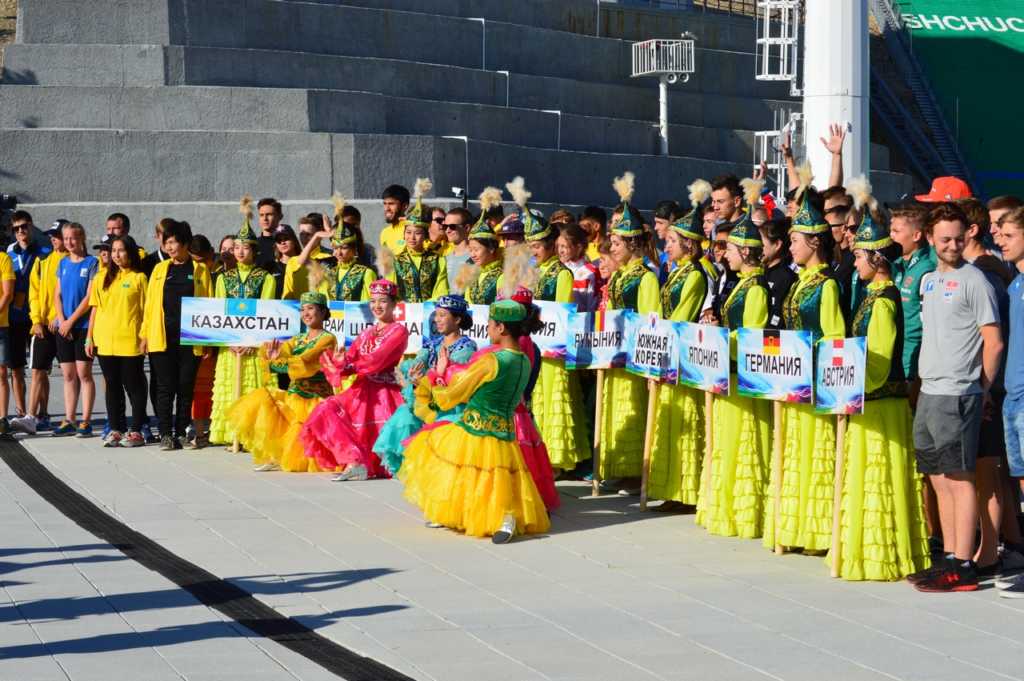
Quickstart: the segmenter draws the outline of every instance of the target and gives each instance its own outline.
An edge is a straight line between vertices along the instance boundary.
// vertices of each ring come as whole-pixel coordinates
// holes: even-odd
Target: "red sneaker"
[[[973,566],[965,567],[959,565],[949,567],[945,570],[929,578],[924,579],[914,584],[915,588],[920,591],[929,593],[973,591],[978,589],[978,580],[976,571]]]

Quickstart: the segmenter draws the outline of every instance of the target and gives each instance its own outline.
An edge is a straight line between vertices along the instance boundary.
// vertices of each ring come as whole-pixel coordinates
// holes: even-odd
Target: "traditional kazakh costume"
[[[778,544],[811,552],[828,551],[831,537],[835,455],[835,416],[815,413],[813,404],[786,404],[782,405],[783,448],[781,452],[773,452],[773,456],[783,456],[782,498],[780,510],[781,528],[774,528],[774,494],[769,494],[765,512],[764,546],[771,548]],[[783,328],[812,331],[814,342],[843,338],[845,334],[845,324],[840,304],[841,295],[839,285],[832,276],[828,263],[803,268],[783,303]],[[793,219],[791,231],[812,235],[822,234],[831,229],[819,210],[810,203],[804,190],[800,208]]]
[[[408,245],[394,256],[394,270],[386,277],[398,285],[398,299],[405,302],[418,303],[436,299],[448,293],[447,259],[432,249],[422,251],[418,253],[411,251]],[[425,215],[421,197],[433,186],[428,179],[420,178],[416,181],[414,197],[415,203],[405,216],[405,225],[413,225],[427,233],[429,225],[429,217]]]
[[[648,397],[646,380],[626,372],[624,368],[613,368],[605,371],[602,395],[602,417],[600,425],[600,442],[599,475],[603,479],[640,477],[642,473]],[[637,256],[614,272],[607,286],[607,309],[628,309],[643,314],[662,311],[657,276],[643,264],[643,257]],[[628,239],[645,234],[642,222],[629,202],[631,191],[623,197],[623,216],[611,232]]]
[[[232,444],[236,434],[234,427],[227,414],[228,410],[235,401],[255,390],[270,384],[272,380],[265,360],[254,350],[242,354],[240,364],[235,353],[228,348],[220,348],[218,354],[214,375],[210,433],[210,442],[216,444]],[[273,299],[275,295],[275,283],[272,275],[258,266],[239,264],[217,277],[214,297],[226,299]],[[243,225],[235,237],[236,242],[246,242],[254,248],[258,240],[252,228],[250,215],[246,215]],[[228,304],[233,306],[236,312],[244,312],[253,302],[239,301]],[[241,391],[236,395],[236,368],[241,365]]]
[[[335,351],[336,341],[335,336],[325,330],[314,336],[308,331],[296,336],[281,345],[276,357],[270,360],[266,346],[260,350],[260,357],[269,363],[270,372],[287,375],[291,379],[287,390],[270,387],[258,388],[235,402],[228,411],[227,418],[234,425],[241,443],[252,455],[255,466],[270,464],[290,472],[315,472],[319,470],[313,461],[305,456],[299,436],[303,424],[316,406],[324,399],[332,395],[331,387],[321,369],[320,356]],[[320,293],[308,292],[301,295],[299,304],[313,304],[327,307],[327,298]]]
[[[702,473],[711,478],[702,480],[702,489],[707,491],[698,504],[696,522],[706,528],[710,534],[754,538],[761,535],[767,494],[771,449],[771,427],[772,407],[770,402],[738,395],[733,367],[729,395],[716,395],[714,400],[712,449],[710,470]],[[730,330],[730,354],[735,358],[737,328],[764,328],[768,320],[768,295],[762,267],[739,273],[739,280],[722,306],[720,312],[721,323]],[[759,232],[747,212],[730,233],[729,241],[740,247],[762,248]]]
[[[543,533],[551,526],[544,502],[528,470],[515,436],[514,413],[529,379],[529,361],[523,353],[513,350],[500,349],[487,352],[479,352],[467,367],[451,376],[450,383],[438,376],[424,378],[431,392],[431,400],[440,410],[449,410],[459,404],[466,404],[458,421],[422,431],[409,443],[399,475],[405,486],[405,497],[421,509],[428,521],[476,536],[489,536],[506,528],[515,533]],[[502,301],[491,306],[490,317],[497,321],[515,322],[525,320],[526,308],[513,301]]]
[[[323,267],[323,275],[316,287],[317,291],[326,295],[330,300],[343,301],[364,302],[370,299],[369,286],[378,278],[372,269],[353,260],[347,264],[332,260],[317,261],[318,266]],[[357,245],[359,241],[357,233],[339,219],[330,240],[332,247],[337,248],[344,245]]]
[[[436,333],[424,339],[422,348],[415,357],[402,362],[401,370],[405,379],[402,391],[404,402],[394,413],[381,430],[373,449],[391,475],[396,476],[402,463],[405,441],[417,433],[425,423],[416,412],[416,399],[415,390],[418,384],[410,378],[410,372],[414,369],[419,373],[427,373],[435,368],[440,350],[443,346],[447,351],[450,363],[460,365],[468,363],[477,349],[476,342],[465,336],[461,336],[445,346],[445,337]],[[470,313],[464,298],[458,295],[444,295],[435,302],[435,308],[445,309],[454,314],[469,317]],[[463,406],[458,405],[451,410],[432,414],[429,418],[433,421],[447,421],[456,420]]]
[[[321,355],[321,368],[332,385],[339,386],[346,377],[354,375],[356,379],[344,392],[329,398],[316,407],[303,426],[301,437],[307,457],[314,460],[321,469],[330,470],[345,466],[363,466],[368,477],[388,477],[388,472],[372,449],[382,427],[404,401],[395,374],[395,369],[407,347],[408,331],[400,322],[374,324],[361,333],[343,355],[328,353]],[[394,282],[379,280],[370,285],[371,294],[395,296],[397,292]]]
[[[475,278],[466,289],[464,294],[469,304],[478,305],[489,305],[496,301],[498,289],[502,282],[503,260],[499,251],[499,258],[481,267]],[[499,243],[498,237],[486,221],[487,210],[491,207],[494,201],[491,193],[498,193],[497,203],[500,203],[500,192],[494,188],[488,188],[480,195],[481,205],[481,214],[467,236],[468,240],[474,240],[496,248]]]
[[[682,385],[659,385],[647,489],[648,497],[692,505],[697,505],[700,489],[700,479],[704,450],[704,397],[702,391]],[[697,322],[709,289],[709,280],[700,262],[700,244],[703,238],[703,211],[698,209],[699,203],[687,215],[670,225],[670,229],[682,238],[689,239],[693,245],[695,253],[691,260],[678,262],[661,289],[661,317],[673,321]]]
[[[591,453],[587,435],[587,420],[579,408],[584,402],[577,372],[566,371],[563,360],[541,357],[537,382],[530,400],[531,409],[546,448],[552,467],[564,470],[573,470],[580,461],[590,458]],[[534,299],[564,303],[573,303],[573,273],[555,255],[538,265],[539,275],[534,290]],[[533,215],[524,202],[521,211],[527,242],[551,240],[556,233],[546,221]]]
[[[891,280],[867,283],[866,293],[852,320],[853,337],[867,337],[864,413],[849,416],[845,440],[841,523],[839,575],[848,580],[898,580],[927,567],[930,562],[922,505],[921,478],[914,467],[912,421],[902,357],[904,330],[900,291]],[[865,205],[863,216],[853,244],[854,249],[877,251],[893,244],[887,226],[874,220],[869,206]],[[851,190],[857,203],[864,201],[851,180]],[[861,186],[867,185],[865,193],[870,194],[866,180],[859,180]]]

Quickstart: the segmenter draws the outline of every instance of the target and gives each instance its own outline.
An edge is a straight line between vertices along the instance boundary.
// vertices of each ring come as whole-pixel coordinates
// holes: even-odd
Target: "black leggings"
[[[192,346],[168,345],[167,351],[150,353],[150,364],[152,373],[157,382],[156,401],[156,411],[161,437],[168,436],[173,432],[177,437],[184,437],[191,420],[191,412],[194,384],[198,367],[198,358],[194,355]]]
[[[126,409],[125,396],[126,391],[132,408],[132,431],[139,431],[146,415],[147,382],[144,370],[144,355],[127,357],[99,355],[99,363],[105,380],[108,423],[112,431],[125,433],[127,426],[125,413]]]

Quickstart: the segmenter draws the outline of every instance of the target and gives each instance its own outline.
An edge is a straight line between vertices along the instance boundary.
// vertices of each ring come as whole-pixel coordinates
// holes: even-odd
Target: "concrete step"
[[[437,102],[346,91],[188,86],[145,88],[86,87],[7,85],[0,87],[0,128],[105,128],[129,130],[228,130],[453,135],[520,146],[612,153],[658,154],[657,132],[653,122],[604,118],[484,105]],[[670,128],[670,154],[741,162],[753,157],[753,132],[672,124]]]
[[[664,198],[685,196],[685,186],[697,177],[711,177],[728,172],[745,175],[751,165],[693,158],[561,151],[513,146],[486,141],[449,139],[429,136],[274,132],[145,131],[10,129],[0,131],[0,148],[5,149],[4,189],[27,203],[72,202],[202,202],[233,201],[247,192],[284,198],[325,200],[335,190],[350,198],[377,197],[382,188],[394,182],[409,183],[417,176],[431,176],[437,188],[466,187],[474,197],[486,183],[500,186],[516,175],[526,175],[535,201],[586,205],[613,203],[610,179],[628,169],[637,173],[637,203],[649,206]],[[883,200],[894,199],[909,191],[909,177],[877,172],[876,195]]]
[[[631,73],[631,42],[523,26],[511,23],[343,5],[257,0],[214,2],[207,0],[183,0],[187,10],[171,20],[167,40],[155,44],[264,50],[389,59],[606,83],[627,83]],[[696,71],[687,86],[693,92],[771,97],[787,94],[780,84],[756,81],[752,40],[743,50],[720,50],[697,44]],[[104,26],[70,42],[85,44],[146,44],[126,29],[114,39],[108,26]],[[21,22],[25,29],[22,44],[51,44],[49,37],[66,38],[65,34],[31,30],[33,12]],[[85,0],[84,6],[109,5],[109,0]],[[63,3],[58,0],[42,0],[42,4]]]
[[[444,66],[407,61],[268,50],[144,45],[38,45],[16,44],[7,48],[2,83],[19,84],[112,87],[175,85],[210,85],[282,88],[356,90],[417,99],[498,105],[601,117],[656,121],[658,100],[653,79],[618,85]],[[701,94],[686,84],[671,87],[669,97],[669,121],[681,124],[747,130],[770,128],[773,110],[786,103],[785,98],[774,100],[751,96],[742,91],[735,95]]]
[[[574,35],[559,35],[561,43],[580,36],[634,41],[652,38],[675,38],[687,30],[696,35],[702,48],[746,52],[754,51],[755,26],[751,18],[689,9],[660,9],[586,0],[521,0],[506,2],[467,0],[234,0],[230,2],[206,0],[135,0],[131,2],[104,0],[34,0],[21,4],[18,37],[23,43],[170,44],[189,44],[192,28],[204,29],[198,17],[242,16],[227,24],[243,31],[259,22],[321,32],[325,29],[289,17],[330,16],[330,11],[351,12],[358,9],[388,13],[388,17],[368,30],[400,34],[407,29],[401,22],[418,21],[420,26],[405,34],[405,42],[410,43],[409,36],[422,36],[434,25],[448,31],[452,20],[474,20],[479,31],[479,20],[527,28],[530,41],[547,31]],[[290,40],[285,30],[266,32],[271,39]],[[467,44],[479,46],[479,42],[463,29],[459,34]],[[464,46],[457,41],[437,41],[459,53]],[[326,41],[339,40],[343,35],[334,32]],[[429,49],[429,45],[409,45],[409,49]],[[522,36],[513,44],[522,45]],[[597,6],[602,10],[598,21]]]

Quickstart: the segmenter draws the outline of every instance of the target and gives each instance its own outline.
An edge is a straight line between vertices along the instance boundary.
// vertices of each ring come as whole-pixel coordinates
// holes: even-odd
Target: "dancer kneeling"
[[[382,279],[370,284],[370,309],[376,322],[360,334],[346,352],[326,353],[321,356],[321,366],[332,385],[339,386],[345,377],[355,374],[357,379],[345,391],[322,402],[312,413],[301,430],[301,438],[307,457],[314,460],[321,469],[330,470],[345,467],[333,481],[356,480],[390,476],[372,449],[382,427],[402,403],[402,395],[394,371],[407,347],[408,333],[403,324],[393,321],[398,289],[394,283]]]
[[[451,362],[457,364],[467,364],[477,349],[476,342],[461,333],[472,326],[472,316],[465,299],[460,295],[444,295],[437,299],[430,322],[431,336],[424,339],[422,348],[413,359],[403,361],[402,372],[406,382],[402,389],[405,401],[385,424],[373,447],[373,452],[378,455],[390,474],[395,477],[402,463],[404,448],[403,442],[418,432],[424,423],[414,410],[416,385],[426,372],[436,368],[440,356],[444,355]],[[453,420],[461,411],[461,404],[449,411],[432,416],[433,420]]]
[[[317,405],[333,392],[320,367],[320,355],[332,353],[336,345],[335,337],[323,329],[324,320],[330,315],[324,294],[308,292],[300,296],[300,313],[307,330],[282,344],[279,340],[265,344],[261,350],[261,359],[268,362],[271,372],[288,375],[291,380],[287,390],[263,387],[251,392],[235,402],[227,412],[228,419],[235,429],[243,446],[252,453],[256,471],[262,472],[280,469],[292,472],[319,471],[314,461],[305,457],[299,437],[302,425]]]
[[[405,497],[421,508],[429,523],[463,531],[470,536],[492,536],[494,543],[506,543],[517,533],[544,533],[550,524],[543,500],[527,468],[516,440],[513,411],[520,402],[530,376],[529,361],[519,348],[519,338],[525,333],[526,307],[514,301],[506,300],[491,305],[488,335],[496,351],[478,354],[464,370],[454,375],[446,386],[442,371],[432,381],[432,400],[443,411],[465,402],[465,408],[459,421],[421,432],[410,442],[399,476],[406,485]]]

